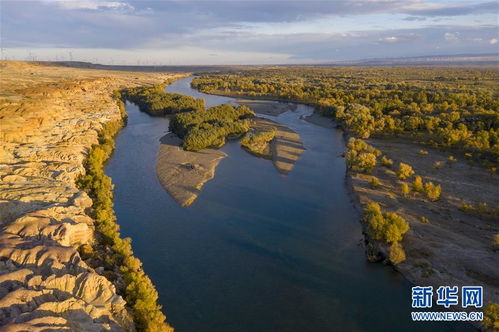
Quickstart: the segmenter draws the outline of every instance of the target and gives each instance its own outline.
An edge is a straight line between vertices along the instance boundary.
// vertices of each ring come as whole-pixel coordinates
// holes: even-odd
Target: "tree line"
[[[113,95],[120,108],[122,119],[105,123],[99,133],[99,142],[92,147],[84,164],[86,172],[76,182],[77,186],[88,193],[93,202],[91,215],[95,221],[95,228],[98,241],[93,248],[84,247],[80,249],[83,257],[87,256],[97,261],[97,264],[104,267],[103,274],[117,286],[118,293],[126,299],[127,304],[131,309],[136,326],[139,331],[174,331],[165,321],[165,317],[158,302],[158,294],[153,284],[142,268],[142,264],[132,251],[130,238],[122,238],[113,208],[113,185],[111,179],[104,172],[104,166],[114,149],[114,137],[123,126],[126,115],[124,103],[121,94],[117,92]]]
[[[370,67],[287,67],[279,68],[249,70],[226,74],[207,74],[194,79],[192,83],[193,87],[203,92],[232,95],[268,98],[307,103],[315,106],[318,112],[333,117],[346,128],[361,138],[385,135],[397,136],[408,135],[434,147],[457,149],[468,154],[472,158],[490,166],[497,165],[499,157],[499,89],[497,82],[499,71],[495,68],[443,68],[399,67],[382,68]]]

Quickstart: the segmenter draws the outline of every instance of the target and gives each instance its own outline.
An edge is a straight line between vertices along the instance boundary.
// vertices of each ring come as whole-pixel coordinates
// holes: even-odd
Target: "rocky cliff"
[[[4,61],[0,65],[0,190],[0,326],[6,331],[59,329],[64,330],[135,330],[134,324],[124,299],[118,295],[115,285],[103,275],[101,269],[90,267],[77,250],[83,245],[92,245],[96,241],[94,222],[88,215],[92,202],[86,193],[79,190],[75,184],[76,178],[85,172],[83,164],[91,146],[98,143],[98,133],[104,123],[120,119],[120,110],[111,96],[112,92],[124,87],[162,83],[173,75],[154,73],[133,73],[77,69]]]

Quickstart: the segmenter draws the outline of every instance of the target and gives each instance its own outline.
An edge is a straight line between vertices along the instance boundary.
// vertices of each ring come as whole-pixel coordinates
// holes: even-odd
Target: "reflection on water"
[[[155,175],[155,162],[160,139],[168,130],[168,119],[149,116],[138,111],[136,106],[127,103],[128,125],[117,137],[115,154],[107,167],[107,174],[111,176],[115,185],[115,208],[123,235],[131,237],[134,250],[155,284],[169,321],[179,331],[389,331],[451,330],[452,326],[439,324],[411,323],[410,318],[410,286],[401,276],[380,264],[368,264],[364,257],[360,224],[344,185],[345,166],[341,155],[345,147],[341,132],[316,126],[300,119],[301,115],[311,112],[309,107],[300,104],[295,111],[270,118],[288,126],[301,135],[306,150],[289,176],[281,176],[269,161],[252,156],[242,150],[237,142],[230,142],[222,148],[228,155],[217,168],[215,178],[207,183],[197,201],[190,208],[182,208],[162,189]],[[208,106],[233,101],[233,98],[205,95],[191,89],[189,77],[169,86],[168,91],[206,98]]]

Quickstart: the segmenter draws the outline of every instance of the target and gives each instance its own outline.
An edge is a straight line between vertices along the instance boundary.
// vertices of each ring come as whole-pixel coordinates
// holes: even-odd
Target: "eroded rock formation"
[[[88,266],[77,251],[80,246],[94,243],[95,239],[93,220],[86,214],[93,203],[88,195],[76,188],[75,179],[85,172],[83,164],[90,147],[98,142],[98,132],[105,122],[120,119],[120,110],[111,97],[112,92],[124,87],[164,82],[171,75],[84,70],[13,62],[0,62],[2,81],[0,85],[0,249],[0,326],[6,331],[59,329],[75,331],[102,330],[135,330],[134,325],[123,298],[117,294],[115,285],[101,274],[101,269]]]

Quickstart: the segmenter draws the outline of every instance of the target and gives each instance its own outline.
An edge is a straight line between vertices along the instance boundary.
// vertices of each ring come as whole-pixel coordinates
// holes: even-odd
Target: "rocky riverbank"
[[[118,294],[114,281],[108,279],[101,268],[87,264],[87,257],[81,255],[79,249],[95,243],[96,239],[94,220],[88,216],[93,202],[84,191],[78,190],[75,180],[85,172],[84,162],[91,147],[98,143],[98,133],[105,123],[121,119],[119,107],[111,97],[112,92],[126,87],[162,83],[173,76],[168,74],[134,73],[76,69],[16,62],[2,61],[0,65],[2,80],[0,84],[0,115],[1,127],[0,142],[0,323],[3,330],[38,329],[50,328],[80,330],[135,330],[134,323],[125,300]]]

